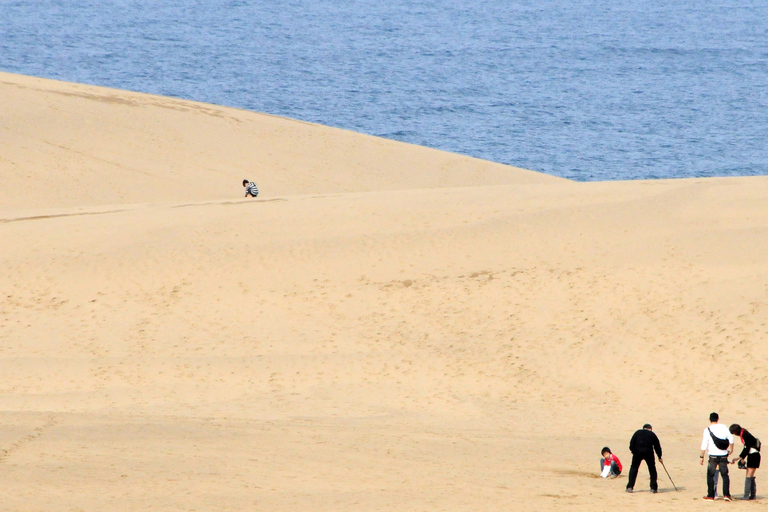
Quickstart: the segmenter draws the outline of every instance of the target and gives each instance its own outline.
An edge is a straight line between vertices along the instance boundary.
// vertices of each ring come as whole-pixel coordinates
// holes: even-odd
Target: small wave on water
[[[599,180],[768,174],[768,2],[753,0],[676,0],[611,2],[552,0],[480,0],[476,2],[411,0],[374,1],[288,0],[279,2],[215,0],[144,2],[137,0],[0,0],[0,70],[172,96],[248,109],[325,124],[506,163],[577,180]]]

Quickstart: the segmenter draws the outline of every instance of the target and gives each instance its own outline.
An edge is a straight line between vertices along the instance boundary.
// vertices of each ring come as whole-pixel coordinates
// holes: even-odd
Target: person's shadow
[[[683,491],[687,489],[684,487],[679,487],[678,486],[677,491],[673,488],[659,488],[658,492],[661,493],[673,493]]]

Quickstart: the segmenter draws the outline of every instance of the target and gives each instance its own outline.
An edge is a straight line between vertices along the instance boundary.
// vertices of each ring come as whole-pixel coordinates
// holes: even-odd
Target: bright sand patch
[[[697,461],[700,436],[713,409],[764,438],[768,436],[766,405],[768,290],[768,178],[596,183],[574,183],[492,163],[295,121],[179,100],[0,74],[0,366],[3,376],[0,397],[0,491],[7,510],[558,510],[696,510],[703,508],[704,474]],[[625,476],[611,482],[596,478],[600,447],[608,443],[629,468],[628,437],[646,421],[652,423],[664,446],[666,464],[680,491],[675,493],[660,467],[661,494],[624,494]],[[242,177],[255,179],[263,192],[257,200],[242,200]],[[732,470],[734,494],[740,494],[744,473]],[[647,473],[642,469],[636,490],[647,490]]]

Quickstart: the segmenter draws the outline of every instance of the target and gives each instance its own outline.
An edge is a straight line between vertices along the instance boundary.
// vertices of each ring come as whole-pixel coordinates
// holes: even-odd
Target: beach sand
[[[0,454],[2,510],[98,511],[246,511],[703,510],[706,474],[699,464],[699,445],[711,411],[718,411],[724,423],[738,422],[759,437],[768,437],[766,382],[768,378],[768,177],[578,183],[467,157],[297,121],[194,102],[0,73]],[[647,421],[655,426],[677,493],[660,466],[660,494],[650,495],[644,466],[633,495],[623,493],[630,461],[628,438]],[[625,473],[613,481],[598,478],[600,449],[608,444],[624,463]],[[243,199],[242,178],[254,179],[262,192],[258,199]],[[757,471],[758,505],[768,504],[768,484]],[[733,495],[741,495],[744,473],[731,467]]]

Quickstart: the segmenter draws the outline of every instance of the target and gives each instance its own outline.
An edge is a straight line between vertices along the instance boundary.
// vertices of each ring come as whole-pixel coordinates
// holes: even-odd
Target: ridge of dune
[[[19,101],[1,124],[4,135],[30,130],[24,144],[0,147],[0,166],[45,183],[41,162],[60,165],[64,176],[77,177],[83,190],[47,202],[8,177],[0,191],[0,457],[2,505],[9,510],[373,510],[681,510],[703,510],[704,474],[697,457],[701,434],[712,409],[763,438],[768,427],[768,344],[768,177],[578,183],[309,124],[216,107],[74,85],[3,75],[1,88]],[[660,474],[660,494],[650,495],[644,467],[633,496],[622,492],[627,477],[607,481],[597,478],[599,449],[609,444],[629,470],[628,437],[645,422],[653,423],[678,492]],[[266,180],[271,197],[242,200],[239,178],[226,168],[255,156],[246,138],[208,144],[198,156],[185,153],[213,134],[236,133],[243,124],[270,134],[274,162],[283,162],[286,174]],[[170,127],[183,151],[147,143]],[[174,170],[190,165],[209,190],[193,180],[187,192]],[[380,150],[374,175],[354,159]],[[326,162],[329,182],[307,170],[307,162]],[[290,144],[291,139],[322,153],[318,158]],[[152,172],[117,166],[155,163]],[[66,130],[84,108],[83,127]],[[436,162],[461,162],[443,174]],[[128,139],[126,150],[113,139],[117,133]],[[742,474],[732,471],[734,495]]]
[[[469,157],[291,119],[173,98],[4,73],[0,73],[0,184],[6,192],[0,208],[61,207],[217,199],[239,196],[242,178],[254,179],[266,195],[344,192],[500,184],[553,182],[560,178]]]

